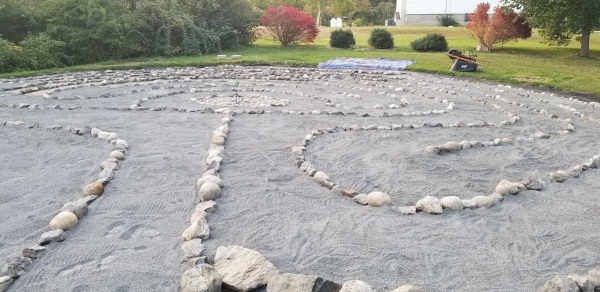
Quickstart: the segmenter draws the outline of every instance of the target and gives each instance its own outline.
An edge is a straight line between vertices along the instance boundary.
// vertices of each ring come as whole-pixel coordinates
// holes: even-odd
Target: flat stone
[[[416,214],[417,209],[416,208],[415,206],[396,206],[391,209],[403,215],[411,215]]]
[[[391,203],[391,198],[386,193],[380,192],[372,192],[367,195],[366,201],[367,199],[367,204],[372,207],[381,207],[383,206]]]
[[[27,268],[31,265],[32,261],[29,257],[13,257],[7,259],[5,263],[0,269],[0,277],[8,276],[13,279],[19,278],[22,274],[26,272]]]
[[[70,212],[76,215],[78,219],[80,219],[84,217],[87,213],[88,209],[88,205],[84,202],[80,201],[75,201],[73,202],[69,202],[64,205],[61,210],[61,211],[65,211]]]
[[[193,267],[187,270],[182,274],[180,282],[180,292],[221,292],[222,288],[223,278],[217,271],[213,266],[206,264],[201,264]]]
[[[432,196],[427,196],[417,202],[416,204],[416,208],[417,210],[426,212],[430,214],[441,214],[443,211],[443,207],[439,199]]]
[[[358,280],[349,280],[351,281],[346,281],[342,286],[339,292],[377,292],[370,285],[362,281]]]
[[[363,193],[361,194],[359,194],[354,197],[353,196],[353,201],[359,204],[363,205],[367,205],[368,203],[367,199],[368,195]]]
[[[202,240],[198,238],[196,238],[183,242],[181,248],[184,253],[184,261],[186,261],[192,258],[199,257],[200,257],[205,248],[203,244],[202,245]]]
[[[36,245],[22,249],[22,255],[29,258],[34,259],[38,258],[42,256],[46,253],[47,249],[43,246],[39,245]]]
[[[398,288],[391,291],[389,292],[422,292],[423,290],[418,287],[411,285],[403,285]]]
[[[207,200],[209,201],[204,201],[200,203],[196,206],[195,210],[199,210],[209,213],[213,213],[217,206],[216,202],[215,202],[211,200]]]
[[[304,275],[285,273],[268,280],[267,288],[267,292],[337,292],[341,289],[340,285],[334,282],[326,280],[320,277],[313,275]]]
[[[352,189],[343,189],[342,191],[342,195],[348,197],[352,198],[356,196],[357,195],[359,194],[354,190]]]
[[[42,234],[40,238],[39,243],[41,245],[46,245],[53,242],[61,242],[65,240],[67,235],[62,229],[57,229],[55,230],[49,231]]]
[[[459,197],[455,196],[448,196],[440,199],[440,203],[441,203],[443,208],[448,209],[455,211],[459,211],[463,210],[464,206],[461,199]]]
[[[78,222],[78,218],[75,214],[71,212],[63,211],[58,214],[50,221],[49,225],[51,230],[54,230],[61,229],[64,231],[68,230],[76,226]]]
[[[252,291],[258,288],[264,287],[269,281],[278,275],[278,270],[266,258],[256,251],[239,246],[222,246],[217,248],[214,262],[214,266],[218,273],[223,276],[223,282],[225,287],[235,291]]]
[[[7,291],[12,284],[14,280],[11,277],[7,276],[3,276],[1,277],[0,278],[0,292],[4,292]]]
[[[203,239],[208,239],[210,235],[210,232],[208,223],[206,219],[204,218],[199,218],[190,225],[182,234],[184,241],[188,241],[196,238]]]
[[[86,196],[79,199],[78,201],[87,204],[88,206],[96,200],[100,196],[89,195],[91,196]]]

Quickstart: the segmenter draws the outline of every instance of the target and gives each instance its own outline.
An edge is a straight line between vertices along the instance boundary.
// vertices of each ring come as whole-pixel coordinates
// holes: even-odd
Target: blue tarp
[[[384,58],[373,59],[363,58],[336,58],[319,64],[317,68],[328,69],[340,69],[355,70],[359,69],[366,70],[388,70],[401,71],[405,69],[409,66],[416,62],[415,60],[395,60]]]

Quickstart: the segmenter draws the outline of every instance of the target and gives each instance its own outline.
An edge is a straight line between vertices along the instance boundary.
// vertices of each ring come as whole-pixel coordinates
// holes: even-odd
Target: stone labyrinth
[[[600,103],[533,89],[410,72],[351,72],[298,68],[224,66],[220,67],[84,72],[0,80],[1,181],[0,187],[0,291],[264,291],[339,291],[536,291],[592,291],[600,289],[599,165]]]

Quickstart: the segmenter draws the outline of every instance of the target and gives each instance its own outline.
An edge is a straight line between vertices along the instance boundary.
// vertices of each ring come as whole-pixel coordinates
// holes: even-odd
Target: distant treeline
[[[113,59],[148,56],[198,55],[234,48],[252,43],[254,39],[253,29],[258,23],[260,11],[254,8],[248,0],[50,0],[0,0],[0,72],[8,72],[16,70],[34,70]]]

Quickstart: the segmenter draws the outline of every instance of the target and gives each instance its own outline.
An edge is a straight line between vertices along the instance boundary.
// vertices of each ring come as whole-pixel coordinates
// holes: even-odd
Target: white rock
[[[184,260],[188,260],[192,258],[199,257],[200,257],[205,248],[203,244],[201,239],[196,238],[186,241],[184,241],[181,247],[181,248],[184,253]]]
[[[315,173],[314,178],[317,182],[321,183],[326,182],[329,180],[329,177],[324,173],[320,171],[319,171]]]
[[[198,179],[196,185],[197,189],[200,190],[203,184],[208,183],[208,182],[213,183],[217,185],[221,188],[223,187],[223,183],[221,179],[219,177],[212,175],[206,175],[208,176],[204,176]]]
[[[438,154],[442,151],[441,150],[439,147],[435,146],[428,146],[425,148],[425,152],[431,154]]]
[[[445,142],[444,148],[448,151],[457,151],[461,149],[462,148],[459,143],[455,142],[447,142],[446,144]]]
[[[249,291],[264,286],[272,279],[278,275],[278,270],[266,258],[256,251],[239,246],[222,246],[217,248],[214,262],[214,266],[218,273],[223,276],[223,283],[228,286],[232,287],[234,291]]]
[[[125,154],[124,156],[123,152],[115,150],[116,151],[112,151],[109,155],[109,157],[114,158],[119,160],[123,160],[125,158]]]
[[[539,290],[542,292],[579,292],[579,289],[573,280],[572,280],[566,276],[557,276],[545,283],[543,287]]]
[[[475,208],[490,208],[494,203],[494,199],[490,198],[492,197],[484,196],[477,196],[471,199],[474,203],[475,204]]]
[[[120,139],[116,139],[115,142],[115,147],[128,148],[128,142],[126,140]]]
[[[353,201],[359,204],[363,205],[367,205],[368,203],[367,199],[368,195],[363,193],[362,193],[353,197]]]
[[[366,200],[368,205],[372,207],[381,207],[383,206],[391,203],[391,198],[386,193],[380,192],[372,192],[367,195],[367,196]]]
[[[192,224],[198,220],[202,218],[206,219],[207,215],[208,216],[207,212],[198,209],[194,209],[194,210],[190,216],[190,221],[189,219],[190,224]]]
[[[93,137],[97,137],[99,133],[100,131],[101,133],[101,130],[97,128],[92,128],[90,133]]]
[[[495,189],[495,192],[505,196],[511,194],[511,195],[515,195],[522,191],[526,190],[526,187],[522,184],[518,183],[514,183],[506,180],[501,180]]]
[[[76,215],[77,218],[80,219],[84,217],[87,213],[88,209],[88,205],[84,202],[80,201],[72,201],[74,202],[69,202],[64,205],[61,210],[61,211],[65,211],[70,212]]]
[[[402,285],[402,286],[398,288],[391,291],[389,292],[421,292],[423,291],[419,288],[415,286],[411,285]]]
[[[207,183],[203,183],[199,190],[199,194],[201,201],[206,201],[213,200],[217,198],[221,195],[221,188],[216,184],[212,182],[205,182]]]
[[[208,213],[212,213],[216,209],[217,205],[214,201],[210,200],[209,201],[205,201],[198,204],[195,209],[198,210],[200,210]]]
[[[222,288],[222,284],[223,280],[222,276],[217,272],[215,268],[207,264],[201,264],[193,267],[185,271],[181,277],[180,287],[179,292],[196,292],[200,291],[205,292],[220,292]]]
[[[349,280],[351,281],[346,281],[342,286],[339,292],[376,292],[370,285],[362,281],[358,280]]]
[[[549,173],[552,180],[560,183],[565,182],[569,175],[564,171],[559,171],[555,172]]]
[[[455,211],[459,211],[463,210],[464,207],[462,201],[459,197],[455,196],[448,196],[440,199],[440,203],[442,204],[443,208],[449,209]]]
[[[393,210],[403,215],[411,215],[416,214],[416,210],[417,211],[415,206],[395,206],[397,207],[392,207],[392,211]]]
[[[13,283],[13,279],[9,276],[3,276],[1,277],[0,278],[0,292],[2,292],[7,291],[12,284]]]
[[[182,234],[184,241],[188,241],[194,239],[194,238],[205,239],[209,238],[210,234],[208,223],[205,218],[199,218],[188,227]]]
[[[70,229],[76,226],[78,222],[78,218],[77,217],[74,213],[66,211],[63,211],[58,214],[51,220],[49,225],[51,230],[54,230],[61,229],[65,231]]]
[[[417,210],[426,212],[432,214],[440,214],[443,212],[443,208],[441,203],[439,199],[432,196],[427,196],[417,202],[416,204],[416,208]]]

